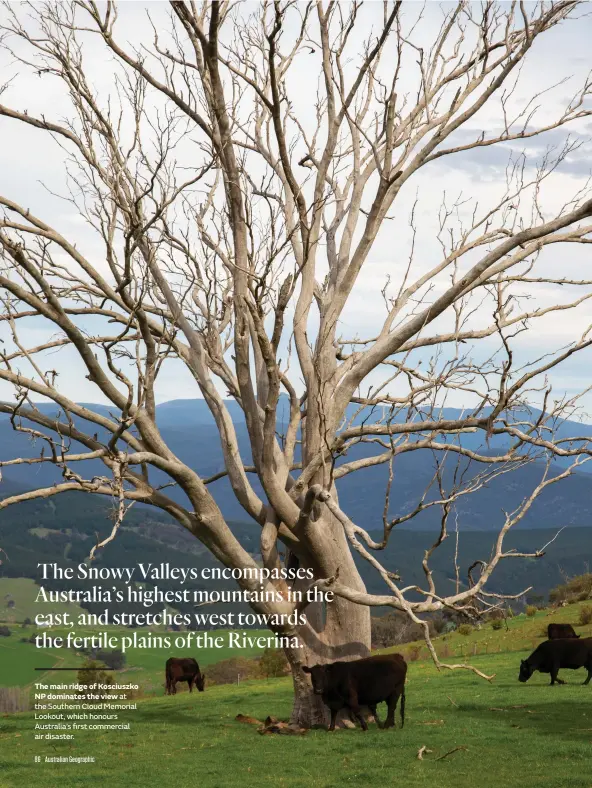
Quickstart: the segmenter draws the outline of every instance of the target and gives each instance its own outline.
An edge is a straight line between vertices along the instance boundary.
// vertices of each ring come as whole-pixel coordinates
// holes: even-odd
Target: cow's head
[[[534,672],[532,667],[530,665],[527,660],[522,660],[520,666],[519,681],[524,683],[528,681]]]
[[[198,672],[196,675],[195,680],[195,684],[197,688],[200,692],[204,692],[205,682],[205,674]]]
[[[312,667],[305,666],[301,667],[304,672],[310,674],[314,693],[321,696],[326,690],[328,685],[328,674],[325,665],[317,665]]]

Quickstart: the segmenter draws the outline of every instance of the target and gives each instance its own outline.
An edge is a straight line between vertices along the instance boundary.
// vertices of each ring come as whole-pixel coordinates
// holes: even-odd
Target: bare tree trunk
[[[345,661],[362,658],[369,655],[370,637],[370,620],[369,609],[337,597],[327,608],[326,620],[322,632],[317,633],[310,626],[301,632],[302,649],[285,649],[292,672],[294,691],[294,700],[290,721],[302,727],[328,726],[330,717],[329,712],[321,698],[313,693],[309,677],[302,671],[302,665],[311,665],[327,663],[341,660]],[[309,623],[316,617],[309,613]]]
[[[291,667],[294,686],[294,702],[290,721],[303,727],[328,726],[330,715],[321,698],[313,693],[309,677],[302,670],[302,665],[312,666],[341,660],[346,661],[367,657],[370,652],[371,637],[369,608],[336,596],[332,601],[325,604],[316,602],[309,605],[306,610],[308,624],[299,631],[302,647],[298,649],[286,649],[286,654]],[[334,570],[339,567],[339,579],[347,578],[346,582],[364,592],[365,587],[345,541],[343,531],[334,519],[323,520],[323,527],[332,528],[334,552],[331,557]]]
[[[329,713],[321,698],[313,693],[310,681],[302,669],[305,649],[285,648],[285,652],[291,667],[294,691],[294,696],[290,722],[304,728],[312,728],[320,726],[327,727],[329,720]]]

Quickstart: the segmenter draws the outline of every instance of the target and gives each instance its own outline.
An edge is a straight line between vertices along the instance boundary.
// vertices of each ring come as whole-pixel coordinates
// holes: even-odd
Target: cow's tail
[[[401,728],[405,727],[404,726],[405,716],[405,684],[403,684],[403,688],[402,690],[400,707],[401,723]]]

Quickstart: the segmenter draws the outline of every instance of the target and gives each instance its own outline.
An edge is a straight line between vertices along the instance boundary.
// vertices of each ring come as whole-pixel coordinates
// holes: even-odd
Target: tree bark
[[[318,602],[310,603],[306,609],[307,625],[300,628],[298,633],[301,644],[300,649],[286,649],[286,654],[291,667],[294,689],[294,700],[290,721],[302,727],[328,726],[330,715],[321,698],[313,693],[309,676],[302,671],[302,666],[360,659],[369,655],[371,642],[370,611],[368,607],[355,604],[343,598],[336,597],[331,601],[324,604]],[[365,592],[365,587],[354,561],[341,526],[334,518],[322,520],[322,526],[331,531],[333,550],[332,556],[325,555],[325,561],[330,557],[334,572],[338,568],[340,580]],[[338,725],[342,717],[341,713],[338,718]],[[315,567],[315,578],[319,572]]]
[[[301,635],[302,645],[301,649],[285,649],[291,667],[294,690],[294,698],[291,716],[291,722],[306,728],[318,726],[328,727],[330,714],[321,697],[314,694],[309,677],[302,671],[302,666],[328,663],[341,660],[346,661],[362,658],[370,654],[370,616],[368,608],[353,604],[343,599],[336,599],[327,606],[327,618],[322,633],[316,633],[312,627],[303,628]],[[343,715],[338,716],[338,725]]]
[[[303,664],[310,666],[338,661],[347,661],[368,656],[370,651],[370,620],[369,609],[349,602],[343,599],[337,598],[327,606],[326,620],[322,632],[316,632],[312,625],[301,629],[300,636],[302,645],[301,649],[286,649],[286,654],[291,667],[294,690],[294,699],[290,722],[306,728],[320,726],[327,727],[330,719],[329,711],[320,697],[314,694],[310,680],[302,669]],[[337,718],[339,723],[342,715]]]

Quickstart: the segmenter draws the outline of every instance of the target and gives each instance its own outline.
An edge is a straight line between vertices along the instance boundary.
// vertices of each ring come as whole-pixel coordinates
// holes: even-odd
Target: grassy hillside
[[[521,614],[508,622],[508,630],[495,631],[488,625],[465,636],[455,632],[436,640],[439,653],[470,656],[470,662],[496,678],[489,683],[466,671],[437,671],[429,660],[410,661],[407,689],[407,718],[404,730],[339,730],[332,735],[321,729],[303,736],[259,736],[255,727],[234,721],[239,713],[263,719],[269,714],[285,719],[289,716],[292,696],[291,679],[275,679],[206,688],[206,692],[167,697],[151,681],[162,682],[162,666],[168,654],[155,650],[134,653],[130,669],[118,674],[119,679],[139,683],[144,691],[157,691],[158,697],[138,699],[138,710],[122,712],[119,722],[131,723],[130,731],[77,732],[74,741],[35,742],[33,713],[5,715],[0,718],[0,788],[80,788],[102,782],[110,788],[143,788],[147,785],[169,785],[178,788],[244,788],[252,785],[289,788],[341,788],[344,784],[361,786],[403,784],[408,788],[451,788],[465,784],[489,788],[507,787],[590,788],[589,758],[592,735],[592,686],[583,688],[584,671],[561,673],[568,685],[550,687],[548,677],[538,673],[526,684],[517,683],[518,664],[541,639],[541,633],[550,621],[578,623],[581,602],[551,612],[541,611],[532,620]],[[33,649],[14,638],[0,639],[2,675],[25,675]],[[34,756],[95,756],[95,764],[34,763]],[[201,652],[198,659],[203,666],[228,654]],[[409,657],[419,643],[397,648]],[[582,636],[592,636],[592,625],[576,628]],[[430,750],[420,762],[416,755],[422,746]],[[53,652],[43,656],[59,660],[65,652]]]
[[[70,654],[60,649],[36,649],[34,645],[20,642],[23,633],[19,630],[9,638],[0,637],[0,663],[2,667],[0,674],[0,687],[27,686],[45,675],[35,671],[35,668],[48,666],[59,667],[66,665],[66,659],[70,664]],[[74,657],[74,665],[82,662],[82,658]]]
[[[530,618],[523,613],[507,620],[507,629],[493,630],[490,623],[483,623],[481,629],[473,629],[469,635],[463,635],[456,631],[433,639],[441,660],[453,658],[472,658],[477,655],[484,656],[527,650],[532,651],[546,636],[547,625],[552,622],[563,623],[571,623],[581,637],[592,637],[592,623],[582,626],[578,623],[581,608],[592,602],[572,604],[562,608],[539,611],[534,617]],[[409,660],[419,648],[419,659],[427,659],[428,653],[423,641],[404,645],[384,651],[399,651]]]
[[[538,612],[535,617],[529,618],[523,613],[509,619],[501,630],[493,630],[489,622],[465,635],[454,632],[433,639],[441,660],[462,659],[532,649],[541,641],[550,622],[572,623],[582,636],[592,636],[592,623],[582,627],[578,623],[581,608],[587,603],[572,604],[566,607]],[[0,671],[0,687],[28,686],[35,680],[35,667],[76,667],[82,664],[85,658],[84,654],[64,649],[37,649],[33,643],[21,642],[39,631],[33,626],[15,626],[10,623],[11,637],[0,637],[0,664],[9,668]],[[141,649],[130,648],[126,653],[126,666],[118,675],[123,679],[141,684],[144,694],[163,694],[163,666],[169,656],[196,656],[195,648],[181,649],[173,647],[169,650],[157,648]],[[16,602],[16,607],[7,611],[13,615],[17,610],[20,615],[33,617],[36,611],[33,601],[36,587],[30,579],[0,579],[0,598],[4,600],[9,594]],[[250,658],[262,652],[259,648],[235,649],[201,649],[198,656],[201,668],[233,657]],[[428,660],[427,649],[422,641],[398,646],[394,649],[404,654],[408,660]],[[132,634],[134,630],[106,627],[111,631],[126,635]],[[68,631],[53,627],[50,634],[65,637]],[[77,635],[91,634],[100,630],[76,628]],[[70,608],[80,610],[74,605],[56,605],[55,613]],[[153,629],[154,634],[168,635],[172,640],[177,633]],[[139,635],[148,635],[148,629],[136,630]],[[270,634],[265,632],[250,631],[249,635]],[[59,674],[50,674],[45,677],[57,678]]]
[[[289,713],[292,692],[289,678],[208,689],[204,692],[140,701],[136,712],[124,712],[132,730],[106,734],[80,732],[72,743],[59,741],[47,748],[32,739],[33,714],[11,715],[0,720],[0,787],[5,788],[46,788],[59,785],[68,788],[105,784],[112,788],[143,788],[147,785],[164,785],[185,788],[201,785],[211,788],[244,788],[251,785],[290,788],[340,788],[344,785],[370,786],[403,784],[408,788],[448,787],[477,784],[486,788],[508,786],[561,788],[590,786],[590,707],[592,688],[577,685],[583,675],[570,674],[568,686],[550,687],[539,673],[525,686],[515,680],[520,653],[507,653],[475,658],[480,668],[498,674],[491,685],[465,672],[438,674],[430,664],[411,664],[407,689],[407,721],[404,730],[342,730],[329,735],[325,730],[311,731],[304,737],[260,736],[254,727],[235,722],[237,712],[263,719],[269,714],[285,719]],[[95,755],[95,764],[34,764],[34,755]],[[421,762],[416,757],[422,745],[431,750]],[[457,747],[465,748],[443,757]]]
[[[71,520],[57,522],[43,509],[10,508],[0,514],[0,545],[10,557],[0,567],[1,577],[39,577],[38,562],[58,562],[62,567],[75,566],[86,559],[98,533],[105,536],[113,525],[104,514],[100,516],[93,508],[83,512],[74,505],[91,498],[72,494]],[[97,564],[103,566],[132,566],[138,562],[158,564],[165,560],[176,566],[202,568],[217,565],[216,561],[200,542],[177,525],[148,517],[146,511],[135,507],[126,526],[122,528],[115,540],[98,554]],[[565,528],[540,559],[501,561],[490,581],[490,590],[511,594],[532,586],[540,594],[545,594],[564,580],[565,575],[577,575],[586,571],[592,560],[592,528]],[[388,568],[401,574],[405,585],[425,586],[425,576],[420,565],[424,552],[434,542],[434,535],[426,531],[401,530],[395,529],[382,557]],[[496,535],[490,532],[466,531],[461,534],[459,542],[459,564],[461,568],[461,581],[466,582],[466,568],[478,559],[488,559]],[[454,568],[455,538],[450,538],[434,553],[431,563],[438,588],[445,590],[454,587]],[[528,529],[511,531],[506,540],[507,549],[530,553],[548,543],[557,533],[556,529]],[[257,559],[260,555],[259,527],[237,522],[229,524],[243,547]],[[378,574],[360,557],[358,564],[369,592],[382,592],[383,583]],[[219,587],[236,588],[230,582]],[[167,583],[158,583],[165,589]]]
[[[80,606],[74,603],[58,603],[46,602],[42,607],[34,601],[40,589],[31,578],[0,577],[0,622],[11,623],[21,623],[28,618],[34,620],[35,615],[41,612],[50,614],[68,611],[74,616],[84,612]]]
[[[14,629],[9,637],[0,637],[0,687],[26,687],[42,677],[49,680],[62,680],[64,676],[57,672],[38,673],[34,669],[41,667],[79,667],[84,661],[86,655],[65,649],[37,649],[33,643],[21,641],[38,632],[34,627],[19,628]],[[263,651],[258,648],[233,649],[229,648],[213,649],[201,649],[197,655],[195,648],[183,649],[173,647],[169,650],[156,648],[141,649],[131,648],[126,651],[127,665],[117,673],[118,678],[125,682],[139,683],[144,694],[164,694],[164,665],[169,656],[181,657],[185,656],[198,657],[200,666],[203,670],[209,665],[234,657],[255,657]],[[131,635],[135,630],[112,628],[108,631]],[[52,636],[67,634],[65,630],[51,629]],[[85,630],[75,629],[78,635],[91,634],[94,630]],[[270,634],[252,629],[249,634],[253,636]],[[176,633],[166,633],[160,630],[159,635],[166,635],[174,637]],[[136,630],[139,635],[146,635],[148,630]],[[77,674],[73,673],[69,676],[74,680]],[[224,634],[221,629],[217,634]]]

